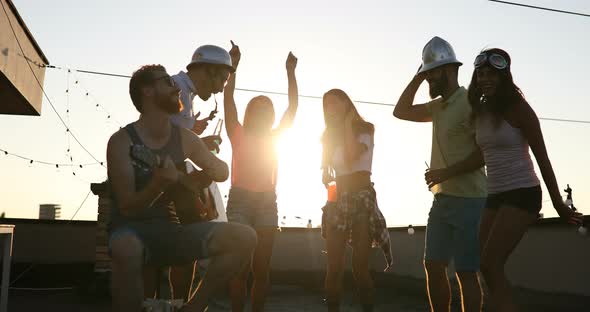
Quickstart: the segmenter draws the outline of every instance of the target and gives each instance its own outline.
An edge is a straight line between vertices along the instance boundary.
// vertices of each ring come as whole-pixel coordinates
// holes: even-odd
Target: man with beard
[[[112,216],[109,245],[112,261],[112,294],[114,311],[142,311],[143,294],[142,270],[146,266],[162,266],[188,263],[197,259],[210,258],[209,270],[198,287],[194,296],[182,310],[191,312],[204,311],[212,294],[227,285],[228,281],[241,271],[249,260],[256,244],[256,234],[252,229],[238,224],[206,222],[181,225],[175,212],[174,190],[178,188],[179,174],[177,170],[184,167],[184,160],[188,158],[200,167],[211,179],[221,182],[228,178],[229,172],[227,164],[213,155],[201,140],[189,130],[174,126],[170,122],[170,115],[179,112],[183,105],[179,101],[179,90],[162,65],[147,65],[134,72],[130,81],[130,93],[133,104],[140,113],[139,119],[112,135],[107,145],[107,168],[112,191]],[[157,155],[163,161],[152,168],[146,159],[156,158],[151,156]]]
[[[422,57],[423,62],[417,73],[401,95],[393,113],[399,119],[418,122],[433,122],[430,169],[425,173],[425,180],[434,197],[428,220],[425,243],[424,265],[427,278],[427,288],[432,312],[450,311],[451,294],[447,271],[448,261],[453,260],[461,292],[463,311],[480,311],[482,306],[482,293],[477,273],[480,266],[478,233],[480,214],[485,204],[486,190],[486,182],[480,154],[476,146],[474,126],[471,121],[471,108],[468,101],[467,90],[459,85],[457,79],[460,63],[456,58],[453,49],[449,43],[438,37],[434,37],[424,47]],[[430,94],[433,100],[425,104],[413,105],[415,94],[424,80],[428,81]]]
[[[172,125],[189,129],[197,135],[201,135],[207,127],[210,120],[208,117],[198,120],[193,107],[193,100],[197,96],[204,101],[208,100],[211,95],[222,91],[230,73],[235,72],[235,66],[229,52],[222,48],[214,45],[204,45],[197,48],[193,54],[191,61],[186,67],[187,71],[181,71],[172,77],[176,85],[180,90],[180,97],[183,107],[181,111],[171,116]],[[195,274],[195,263],[191,263],[171,267],[169,276],[171,290],[174,298],[189,300]],[[177,211],[181,224],[189,224],[202,221],[197,209],[189,210],[184,210]],[[219,145],[222,139],[218,134],[201,138],[211,151],[219,152]],[[216,184],[212,183],[209,187],[210,200],[214,201],[218,206],[224,204]],[[224,207],[216,207],[221,220],[226,220]],[[207,267],[206,259],[199,262],[202,268]],[[155,288],[150,286],[154,283],[148,283],[147,288]]]

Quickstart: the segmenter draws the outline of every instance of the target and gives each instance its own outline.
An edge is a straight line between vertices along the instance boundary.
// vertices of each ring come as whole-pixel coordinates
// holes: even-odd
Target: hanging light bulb
[[[415,233],[415,231],[412,225],[409,225],[407,231],[409,235],[414,235]]]
[[[578,233],[583,236],[587,235],[588,229],[583,225],[581,225],[578,229]]]

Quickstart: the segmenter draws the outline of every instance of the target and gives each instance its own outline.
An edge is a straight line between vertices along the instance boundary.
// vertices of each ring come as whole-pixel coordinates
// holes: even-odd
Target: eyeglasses
[[[476,57],[474,62],[474,66],[476,69],[486,64],[487,63],[489,64],[493,67],[500,70],[506,69],[508,66],[508,62],[502,55],[494,53],[489,54],[484,52],[480,54]]]
[[[174,80],[171,76],[167,75],[166,76],[162,76],[157,78],[154,78],[153,81],[164,80],[167,86],[171,87],[175,87],[176,85],[176,84]]]

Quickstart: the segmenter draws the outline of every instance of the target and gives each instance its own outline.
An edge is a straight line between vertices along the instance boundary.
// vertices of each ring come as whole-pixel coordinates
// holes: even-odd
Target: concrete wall
[[[590,236],[578,235],[576,227],[560,224],[552,225],[538,225],[529,230],[509,260],[507,268],[507,275],[514,284],[526,288],[551,292],[562,292],[590,296]]]
[[[321,237],[319,229],[302,229],[295,228],[291,229],[284,229],[276,238],[273,252],[272,265],[273,270],[282,271],[321,271],[325,270],[326,264],[325,241]],[[394,265],[393,269],[390,273],[418,278],[425,278],[422,266],[422,260],[424,244],[424,227],[415,227],[415,235],[408,235],[406,229],[390,229],[390,234],[394,259]],[[376,272],[381,272],[385,267],[385,261],[382,253],[380,249],[373,249],[372,254],[371,265]],[[351,270],[351,249],[349,248],[347,252],[347,269]]]
[[[95,234],[96,222],[88,221],[77,221],[71,222],[67,221],[47,220],[7,219],[0,219],[0,223],[5,224],[14,224],[13,253],[13,263],[63,264],[64,263],[79,263],[81,262],[90,263],[94,262],[95,250]]]
[[[531,227],[507,263],[507,275],[514,285],[533,290],[590,296],[590,236],[583,236],[577,233],[578,228],[560,223],[555,220]],[[277,236],[273,252],[272,269],[278,271],[324,271],[326,263],[325,244],[318,229],[309,230],[301,229],[287,229]],[[406,229],[390,229],[394,262],[393,270],[389,274],[425,279],[422,263],[424,248],[425,227],[415,227],[415,234],[409,236]],[[380,250],[374,248],[371,263],[374,270],[379,273],[385,268],[385,261]],[[347,267],[350,271],[350,248],[348,252]],[[449,274],[453,274],[452,263]]]
[[[550,220],[534,226],[530,229],[510,259],[507,268],[507,273],[513,284],[533,290],[590,296],[590,236],[582,236],[578,234],[575,227],[564,225]],[[14,263],[63,263],[94,262],[95,256],[96,222],[86,221],[65,221],[2,219],[0,223],[15,224],[14,254]],[[321,237],[319,229],[285,228],[277,235],[272,260],[272,270],[276,272],[320,272],[325,270],[326,263],[325,242]],[[415,235],[408,235],[406,229],[390,229],[393,250],[395,261],[391,274],[424,279],[422,260],[424,244],[424,227],[415,227]],[[372,267],[377,272],[383,271],[385,262],[380,250],[374,249],[372,257]],[[349,258],[347,268],[351,269]]]
[[[15,114],[40,115],[41,111],[42,97],[42,91],[33,74],[34,73],[41,84],[43,84],[45,73],[45,68],[40,66],[48,65],[48,62],[18,13],[12,1],[6,0],[0,0],[8,15],[8,20],[3,9],[0,13],[0,82],[1,80],[0,88],[2,96],[0,103],[0,113],[7,114]],[[27,57],[34,71],[32,72],[27,63]],[[25,53],[23,53],[18,45],[19,41]],[[12,32],[13,27],[16,35]]]

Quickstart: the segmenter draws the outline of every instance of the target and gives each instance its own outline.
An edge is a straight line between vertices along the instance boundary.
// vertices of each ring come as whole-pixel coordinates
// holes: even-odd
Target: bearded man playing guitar
[[[248,227],[238,224],[211,222],[204,222],[181,225],[176,214],[177,190],[186,186],[179,183],[180,177],[178,170],[185,167],[184,160],[188,158],[203,170],[206,175],[214,181],[221,182],[227,180],[229,172],[227,164],[213,155],[201,139],[188,129],[173,126],[170,122],[170,115],[179,112],[183,105],[179,102],[179,90],[162,65],[147,65],[134,72],[130,82],[130,93],[133,104],[140,113],[139,119],[112,135],[107,146],[107,166],[109,179],[112,189],[112,215],[109,244],[112,261],[112,287],[113,311],[140,311],[144,295],[143,291],[142,270],[146,265],[157,266],[184,264],[200,259],[209,258],[210,263],[206,274],[197,288],[195,295],[181,310],[187,312],[204,311],[212,294],[226,286],[229,280],[242,270],[248,261],[256,244],[256,233]],[[152,156],[161,160],[153,163],[154,167],[147,166],[144,160]]]

